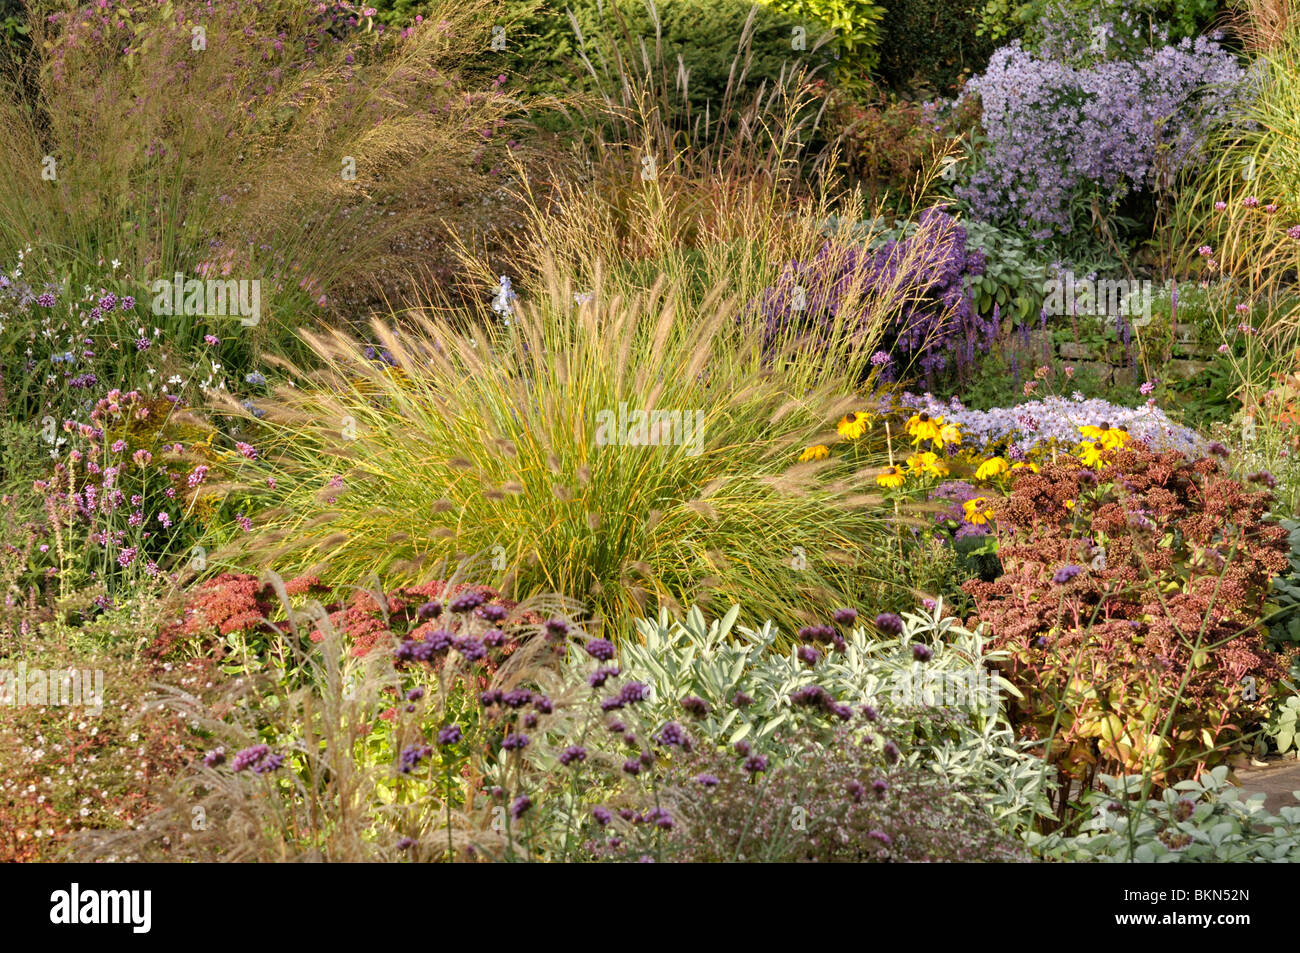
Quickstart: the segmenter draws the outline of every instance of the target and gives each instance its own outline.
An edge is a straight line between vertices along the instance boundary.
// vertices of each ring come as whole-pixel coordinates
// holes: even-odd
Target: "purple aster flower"
[[[680,701],[681,706],[690,714],[698,717],[702,717],[708,714],[710,710],[708,702],[697,696],[690,695],[683,698]]]
[[[591,687],[596,688],[603,686],[608,679],[619,675],[621,670],[616,666],[602,666],[591,672],[587,677],[587,682]]]
[[[469,591],[461,594],[451,601],[448,607],[452,612],[461,613],[469,612],[483,605],[488,599],[480,592]]]
[[[587,748],[577,745],[571,745],[563,750],[559,756],[559,760],[562,765],[568,765],[585,761],[587,756]]]
[[[1056,585],[1065,585],[1082,571],[1081,567],[1073,564],[1068,564],[1058,569],[1054,574],[1052,580]]]
[[[270,753],[269,747],[264,744],[257,744],[237,752],[232,763],[232,771],[241,772],[259,763],[268,757]]]
[[[650,690],[648,686],[639,682],[630,682],[623,686],[619,695],[619,700],[625,705],[630,705],[647,700],[650,696]]]
[[[476,661],[485,658],[487,653],[486,647],[478,640],[470,637],[467,637],[456,640],[455,647],[467,661]]]
[[[461,727],[457,724],[453,724],[441,728],[437,736],[438,744],[445,746],[452,745],[458,743],[463,737]]]
[[[895,635],[900,635],[903,631],[903,623],[900,617],[894,613],[887,612],[878,614],[875,620],[876,626],[884,632]]]
[[[418,745],[404,748],[399,757],[399,772],[405,774],[409,773],[417,767],[424,758],[428,756],[431,750],[428,746]]]
[[[675,722],[668,722],[660,729],[654,739],[660,744],[667,746],[680,746],[684,748],[689,748],[689,740],[685,732],[680,725]]]
[[[600,661],[608,661],[614,658],[615,654],[615,647],[611,641],[601,638],[595,638],[588,641],[585,647],[586,652],[594,658]]]

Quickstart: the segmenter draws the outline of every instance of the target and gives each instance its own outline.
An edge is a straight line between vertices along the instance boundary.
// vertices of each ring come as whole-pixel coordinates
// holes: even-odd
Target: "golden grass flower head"
[[[815,445],[807,448],[802,452],[799,458],[799,462],[805,462],[825,459],[830,456],[830,449],[825,445]]]
[[[837,430],[840,435],[851,440],[860,438],[867,431],[870,419],[869,415],[863,412],[851,412],[840,419],[837,425]]]
[[[889,466],[880,474],[875,478],[878,485],[887,489],[896,489],[900,487],[904,484],[906,477],[902,469],[896,466]]]
[[[977,526],[985,525],[993,519],[994,513],[988,498],[984,497],[977,497],[962,504],[966,521]]]
[[[977,469],[975,475],[977,480],[990,480],[1008,472],[1011,468],[1006,460],[1000,456],[994,456],[984,461]]]

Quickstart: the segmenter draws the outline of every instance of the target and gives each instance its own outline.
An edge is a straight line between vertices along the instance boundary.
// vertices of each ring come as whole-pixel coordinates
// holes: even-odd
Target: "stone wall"
[[[1010,331],[1004,328],[998,344],[1009,359],[1014,355],[1022,369],[1022,376],[1030,377],[1033,368],[1045,364],[1069,365],[1084,373],[1091,372],[1103,384],[1122,389],[1134,387],[1142,382],[1142,368],[1132,365],[1124,347],[1118,343],[1094,344],[1065,340],[1057,341],[1053,330],[1034,330],[1027,333]],[[1189,380],[1206,370],[1215,353],[1214,345],[1198,341],[1196,328],[1191,325],[1176,325],[1170,360],[1161,363],[1160,376],[1167,380]],[[1139,317],[1134,323],[1138,325],[1150,323]],[[1135,358],[1137,349],[1135,344],[1133,350]]]

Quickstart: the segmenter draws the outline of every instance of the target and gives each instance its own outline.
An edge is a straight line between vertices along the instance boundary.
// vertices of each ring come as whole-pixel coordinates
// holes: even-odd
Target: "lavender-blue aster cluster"
[[[1134,408],[1127,408],[1099,399],[1076,400],[1053,396],[1008,407],[980,411],[967,408],[955,397],[945,401],[927,393],[922,395],[904,394],[900,399],[904,408],[928,413],[959,425],[963,436],[962,448],[975,450],[986,455],[1002,454],[1014,459],[1022,459],[1033,450],[1055,446],[1068,449],[1082,441],[1079,427],[1107,422],[1113,427],[1126,429],[1134,440],[1144,442],[1154,451],[1177,450],[1194,457],[1202,456],[1207,446],[1205,439],[1191,429],[1174,423],[1157,407],[1147,404]]]
[[[1013,223],[1043,238],[1072,231],[1072,208],[1082,196],[1098,192],[1108,201],[1154,186],[1162,157],[1168,174],[1176,174],[1198,161],[1208,132],[1230,113],[1246,88],[1246,73],[1233,54],[1212,39],[1200,37],[1171,45],[1157,41],[1134,56],[1073,58],[1048,47],[1033,53],[1016,40],[994,53],[984,73],[968,82],[962,96],[979,97],[986,143],[983,159],[957,193],[980,219]]]
[[[952,359],[959,365],[973,363],[976,353],[987,349],[997,332],[997,320],[982,318],[975,309],[968,279],[984,274],[985,262],[981,251],[967,248],[966,231],[953,216],[933,207],[922,212],[915,224],[906,226],[901,236],[872,247],[825,244],[811,260],[791,262],[758,302],[769,347],[795,333],[816,335],[840,320],[851,329],[860,324],[866,332],[881,299],[888,299],[894,313],[881,342],[893,361],[873,361],[891,381],[908,369],[928,376],[949,366]]]

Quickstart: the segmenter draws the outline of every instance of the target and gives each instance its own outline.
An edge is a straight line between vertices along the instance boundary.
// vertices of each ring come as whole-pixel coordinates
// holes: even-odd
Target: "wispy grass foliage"
[[[621,620],[650,607],[720,599],[747,603],[758,618],[802,623],[814,619],[817,605],[861,603],[880,574],[871,556],[886,527],[870,482],[870,459],[796,462],[804,446],[837,440],[833,423],[858,404],[845,377],[811,371],[796,360],[768,363],[754,328],[735,321],[742,304],[718,285],[699,304],[687,303],[663,280],[647,293],[624,297],[602,280],[580,289],[552,266],[538,295],[517,304],[508,326],[459,328],[448,318],[426,313],[401,330],[375,322],[369,344],[339,330],[306,336],[320,367],[266,402],[257,478],[273,480],[256,533],[239,538],[230,559],[347,579],[414,576],[431,559],[483,553],[494,559],[498,586],[513,579],[515,596],[550,590],[584,600],[606,619]],[[683,423],[653,423],[637,436],[634,412],[680,413]],[[622,407],[632,424],[622,440],[618,420]]]
[[[52,13],[40,4],[33,8],[31,55],[0,79],[0,172],[7,185],[0,197],[0,251],[6,261],[30,243],[38,260],[49,260],[47,281],[81,283],[87,270],[112,257],[140,284],[181,274],[262,280],[263,322],[241,333],[262,337],[328,305],[334,287],[365,281],[420,211],[401,198],[434,182],[470,194],[483,180],[480,156],[502,117],[518,105],[484,80],[482,90],[457,74],[467,55],[487,48],[499,3],[432,1],[423,24],[403,34],[381,33],[344,3],[309,4],[279,0],[220,0],[215,4],[153,0],[131,7],[79,4]]]

